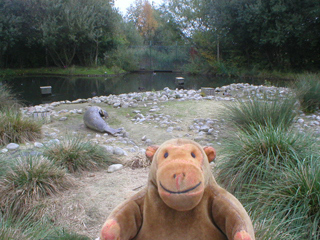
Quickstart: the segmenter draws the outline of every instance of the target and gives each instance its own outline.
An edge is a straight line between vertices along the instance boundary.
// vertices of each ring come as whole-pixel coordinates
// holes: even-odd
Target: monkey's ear
[[[212,147],[207,147],[209,146],[203,148],[203,149],[205,152],[208,158],[209,162],[212,162],[216,157],[216,150]]]
[[[145,152],[147,158],[151,163],[153,158],[153,157],[155,153],[159,147],[160,146],[154,145],[150,146],[148,146],[146,150],[146,154]]]

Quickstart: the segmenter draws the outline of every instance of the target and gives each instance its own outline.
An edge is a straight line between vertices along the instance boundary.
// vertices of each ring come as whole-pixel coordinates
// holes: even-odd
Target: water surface
[[[219,87],[233,83],[242,83],[246,82],[252,84],[259,85],[264,83],[264,79],[248,79],[238,78],[218,77],[198,76],[186,75],[178,73],[157,72],[157,73],[147,72],[149,73],[133,73],[111,77],[107,76],[103,77],[89,77],[35,76],[16,77],[14,78],[5,80],[4,82],[11,86],[13,91],[18,94],[19,98],[24,101],[27,105],[35,105],[45,103],[49,103],[55,101],[68,100],[72,101],[81,98],[89,98],[96,96],[125,93],[143,91],[161,90],[167,87],[174,89],[178,87],[175,81],[176,77],[184,77],[184,89],[199,89],[202,87]],[[40,86],[52,86],[52,95],[45,96],[41,95]],[[274,83],[279,85],[279,82]]]

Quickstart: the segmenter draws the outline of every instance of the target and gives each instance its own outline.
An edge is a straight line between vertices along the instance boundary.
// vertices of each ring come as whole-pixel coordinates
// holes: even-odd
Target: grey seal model
[[[91,129],[101,132],[106,132],[112,135],[113,135],[121,131],[121,129],[116,129],[112,128],[106,123],[104,119],[108,118],[108,113],[104,110],[99,107],[95,106],[91,106],[93,107],[89,107],[84,114],[83,119],[86,126]]]

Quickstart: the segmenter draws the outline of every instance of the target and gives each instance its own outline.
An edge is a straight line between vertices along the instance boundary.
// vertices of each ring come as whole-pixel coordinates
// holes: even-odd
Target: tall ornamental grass
[[[41,137],[41,124],[38,122],[28,118],[24,118],[19,110],[13,109],[7,109],[0,112],[0,145],[4,145],[11,142],[18,143],[23,143],[27,141],[33,141]]]
[[[81,136],[72,137],[68,136],[63,140],[59,143],[55,143],[54,145],[48,146],[44,152],[44,155],[57,164],[62,166],[66,168],[69,172],[73,173],[79,171],[92,170],[96,170],[101,167],[105,166],[112,161],[110,156],[103,147],[100,146],[89,141],[83,141]]]
[[[297,97],[299,100],[302,110],[307,113],[312,113],[318,110],[319,110],[320,104],[320,79],[319,75],[308,74],[300,77],[299,78],[293,87],[295,90]]]
[[[0,86],[0,145],[4,145],[12,142],[19,143],[23,143],[27,141],[33,141],[41,137],[41,125],[40,123],[28,118],[24,118],[19,109],[22,105],[20,101],[16,99],[9,87],[5,86]]]
[[[236,135],[225,143],[224,151],[225,153],[223,158],[217,163],[217,179],[220,182],[231,191],[235,192],[243,190],[243,187],[247,184],[253,184],[259,181],[266,181],[274,178],[274,174],[278,171],[282,171],[290,162],[295,161],[296,156],[303,157],[307,156],[315,147],[315,142],[313,138],[293,131],[285,131],[281,128],[268,125],[264,127],[258,126],[253,126],[249,127],[248,131],[244,130],[239,130]]]
[[[0,86],[0,111],[1,111],[12,108],[17,109],[20,107],[21,107],[21,102],[17,99],[16,99],[15,95],[8,86],[4,85]]]
[[[226,110],[224,114],[226,118],[239,128],[247,130],[251,130],[253,128],[250,126],[265,126],[269,125],[282,128],[285,130],[290,128],[297,114],[296,108],[295,104],[296,100],[292,98],[283,99],[279,98],[275,98],[274,100],[262,100],[254,98],[247,101],[238,101],[226,104]]]
[[[26,215],[33,207],[33,203],[43,198],[43,197],[56,194],[70,187],[73,182],[70,176],[67,175],[65,170],[57,166],[52,162],[45,158],[36,156],[28,156],[30,157],[17,159],[15,164],[9,169],[6,172],[0,179],[0,206],[3,213],[18,215]]]
[[[272,239],[285,239],[287,232],[300,237],[291,239],[301,239],[320,240],[320,160],[319,156],[311,156],[302,160],[296,159],[295,163],[288,162],[283,170],[276,173],[276,179],[272,181],[263,181],[254,186],[248,186],[247,193],[241,198],[248,203],[247,207],[251,209],[256,222],[262,222],[267,220],[274,219],[277,224],[270,222],[267,224],[260,226],[258,233],[262,235],[267,233],[271,226],[282,229],[281,238],[269,238]]]

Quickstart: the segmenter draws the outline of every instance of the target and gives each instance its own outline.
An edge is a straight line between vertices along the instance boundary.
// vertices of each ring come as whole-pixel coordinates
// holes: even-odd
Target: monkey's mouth
[[[161,188],[167,192],[171,194],[184,194],[189,192],[192,191],[200,186],[202,182],[200,181],[199,183],[192,187],[188,189],[181,191],[172,191],[164,187],[160,181],[160,184]]]

